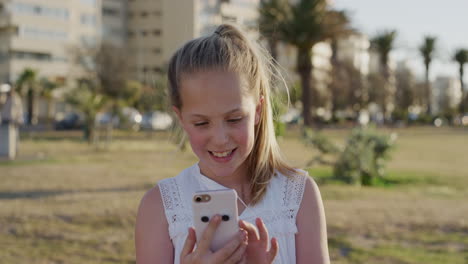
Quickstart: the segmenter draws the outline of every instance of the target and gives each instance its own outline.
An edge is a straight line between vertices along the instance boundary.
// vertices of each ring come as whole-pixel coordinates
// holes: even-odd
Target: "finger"
[[[219,262],[224,262],[231,257],[234,253],[242,244],[246,244],[247,236],[247,232],[244,230],[239,230],[238,234],[232,239],[222,248],[216,251],[213,255],[214,255],[214,259]]]
[[[258,226],[260,240],[266,244],[268,243],[269,237],[268,231],[264,223],[261,219],[262,218],[257,218],[256,221],[257,228]]]
[[[235,264],[240,263],[245,254],[247,247],[247,242],[245,241],[246,242],[242,242],[234,252],[228,259],[226,262]]]
[[[238,263],[239,264],[247,264],[247,259],[245,253],[242,258]]]
[[[194,230],[191,226],[188,230],[188,234],[186,239],[181,253],[181,257],[184,257],[192,252],[196,243],[196,235]]]
[[[276,238],[272,238],[271,241],[271,245],[270,250],[267,254],[267,259],[268,257],[269,262],[272,262],[275,258],[278,252],[279,246],[278,242]]]
[[[259,238],[258,232],[256,227],[253,225],[249,223],[242,220],[240,220],[239,223],[240,228],[241,228],[247,231],[248,233],[248,237],[249,241],[257,241]]]
[[[221,219],[219,215],[216,215],[211,218],[209,223],[205,230],[204,231],[200,240],[198,246],[199,247],[201,252],[205,252],[209,250],[212,239],[216,230],[220,223]]]

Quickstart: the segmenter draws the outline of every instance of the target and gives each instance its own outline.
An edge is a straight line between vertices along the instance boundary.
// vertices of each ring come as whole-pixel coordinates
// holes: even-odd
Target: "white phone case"
[[[222,189],[224,190],[203,191],[195,193],[192,200],[193,218],[197,241],[201,239],[203,233],[209,222],[214,215],[219,214],[222,218],[221,222],[215,232],[210,248],[214,252],[221,248],[233,238],[237,233],[239,229],[238,222],[237,193],[232,189]],[[201,198],[203,201],[197,201],[197,198]]]

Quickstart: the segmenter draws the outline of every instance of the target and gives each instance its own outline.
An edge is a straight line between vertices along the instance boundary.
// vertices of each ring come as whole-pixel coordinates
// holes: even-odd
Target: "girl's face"
[[[261,103],[255,102],[255,97],[247,92],[247,88],[243,87],[244,82],[240,75],[235,73],[218,71],[207,71],[187,75],[181,82],[180,89],[182,104],[181,110],[173,107],[184,129],[188,135],[192,149],[199,159],[199,164],[203,174],[209,177],[228,177],[232,175],[239,169],[245,168],[245,162],[254,145],[254,125],[258,124],[260,117]]]

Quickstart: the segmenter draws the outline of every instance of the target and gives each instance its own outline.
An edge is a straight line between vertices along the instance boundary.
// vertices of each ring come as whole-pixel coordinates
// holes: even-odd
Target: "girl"
[[[316,264],[329,263],[325,218],[321,197],[317,186],[307,173],[288,166],[282,158],[275,138],[270,97],[271,63],[267,62],[254,42],[250,42],[240,30],[231,25],[220,25],[212,35],[195,39],[187,43],[175,53],[170,61],[168,74],[170,91],[173,108],[183,128],[187,134],[193,151],[199,159],[198,163],[186,169],[174,178],[164,179],[155,187],[146,193],[141,202],[136,223],[136,256],[138,264],[155,263],[169,264],[176,263],[253,263],[257,264],[270,263],[312,263]],[[195,191],[223,188],[235,189],[239,197],[238,201],[240,230],[238,236],[234,238],[224,247],[215,252],[209,250],[210,241],[220,221],[219,217],[213,217],[202,237],[196,237],[192,227],[191,198]]]

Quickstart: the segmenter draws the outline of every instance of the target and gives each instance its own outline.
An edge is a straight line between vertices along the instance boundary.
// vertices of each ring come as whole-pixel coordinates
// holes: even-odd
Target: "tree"
[[[394,95],[395,91],[391,84],[391,74],[389,64],[389,56],[391,51],[394,47],[394,41],[396,38],[397,33],[394,29],[390,31],[385,31],[375,36],[371,41],[371,48],[377,52],[379,56],[380,71],[382,75],[385,82],[383,88],[383,104],[381,105],[385,118],[389,118],[390,113],[392,109],[394,102]]]
[[[42,78],[39,82],[41,87],[40,96],[41,96],[47,100],[47,122],[49,125],[52,123],[53,117],[52,118],[53,112],[53,103],[54,105],[53,98],[53,92],[58,88],[63,85],[65,80],[61,78],[54,78],[56,79],[48,78]]]
[[[280,22],[285,20],[283,12],[278,11],[285,9],[286,2],[282,0],[261,0],[259,7],[259,17],[258,21],[260,34],[267,39],[268,45],[269,50],[273,59],[277,61],[278,54],[277,50],[277,46],[280,40],[280,36],[278,30]]]
[[[102,43],[99,47],[75,48],[73,52],[75,63],[79,65],[81,69],[81,79],[86,80],[94,85],[95,93],[105,96],[111,111],[113,115],[117,115],[121,116],[121,109],[126,106],[133,106],[140,97],[142,90],[142,85],[136,81],[129,80],[127,56],[122,48],[119,48],[107,43]]]
[[[364,85],[361,72],[355,67],[351,61],[344,60],[346,61],[339,62],[334,65],[332,71],[333,77],[329,85],[331,94],[332,110],[332,116],[335,121],[337,118],[336,113],[340,110],[349,110],[355,112],[359,111],[365,103],[363,91],[364,89]]]
[[[405,67],[400,67],[396,72],[395,77],[396,81],[395,108],[394,115],[395,119],[406,120],[407,115],[408,113],[409,107],[413,105],[415,100],[416,87],[416,83],[413,74],[410,69]]]
[[[437,38],[435,37],[430,36],[426,36],[423,43],[422,44],[419,48],[420,53],[424,60],[425,72],[426,90],[427,110],[427,114],[430,115],[432,110],[431,103],[431,99],[432,95],[430,83],[429,79],[429,75],[430,65],[432,61],[435,49],[436,43]]]
[[[468,50],[464,49],[460,49],[456,51],[456,52],[453,59],[459,64],[459,75],[461,87],[461,98],[459,106],[459,110],[462,115],[465,111],[466,98],[464,86],[464,79],[463,81],[464,75],[464,66],[468,61]]]
[[[19,76],[16,82],[16,87],[18,87],[19,93],[24,95],[26,92],[27,100],[27,112],[26,123],[29,125],[36,124],[37,122],[36,104],[36,99],[39,88],[37,76],[37,71],[30,68],[26,68]]]
[[[72,90],[66,96],[66,102],[78,109],[78,110],[84,114],[85,120],[84,136],[88,141],[88,143],[95,143],[95,122],[97,113],[103,109],[106,105],[107,99],[104,95],[99,93],[96,84],[91,81],[84,79],[78,81],[78,87]]]
[[[137,109],[146,112],[159,110],[160,111],[167,111],[169,107],[169,98],[167,92],[167,88],[166,81],[162,78],[153,79],[155,80],[149,84],[142,87],[141,95],[135,104]]]
[[[301,80],[302,94],[303,117],[305,126],[312,126],[312,118],[310,110],[312,102],[311,99],[319,96],[312,83],[312,73],[313,67],[311,59],[312,53],[312,49],[316,44],[329,38],[337,32],[337,29],[344,25],[338,23],[334,20],[329,19],[330,11],[326,0],[300,0],[295,2],[284,0],[278,0],[279,3],[271,7],[270,14],[275,17],[278,35],[281,40],[294,46],[297,50],[297,57],[296,68]]]

